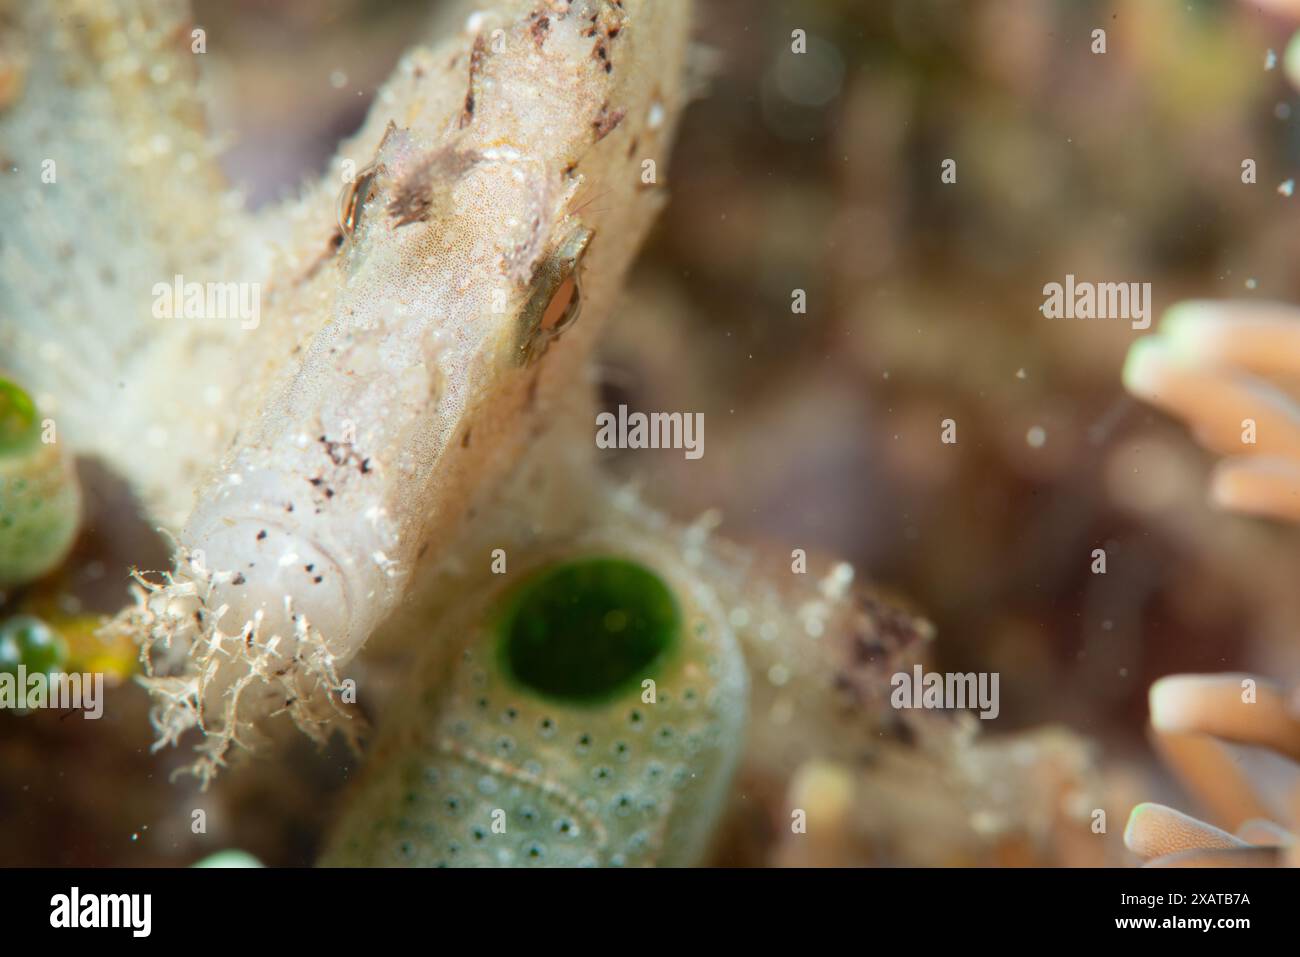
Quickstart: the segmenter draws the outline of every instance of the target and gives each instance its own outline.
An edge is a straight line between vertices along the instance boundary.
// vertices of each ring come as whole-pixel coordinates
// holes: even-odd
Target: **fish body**
[[[207,738],[201,773],[210,774],[229,747],[270,711],[287,709],[305,730],[320,735],[339,721],[340,670],[404,599],[420,560],[437,561],[468,516],[473,498],[497,483],[552,424],[590,402],[590,348],[662,199],[660,175],[681,105],[689,3],[503,0],[479,6],[442,42],[410,51],[378,94],[364,128],[343,146],[327,174],[299,198],[252,216],[230,202],[196,109],[174,110],[176,131],[127,97],[196,105],[194,37],[183,4],[66,2],[23,13],[18,23],[48,54],[22,96],[0,116],[3,138],[18,154],[18,188],[7,197],[29,223],[4,246],[0,331],[6,369],[52,407],[76,453],[104,459],[130,482],[149,516],[177,539],[175,567],[161,577],[141,575],[137,601],[110,628],[139,638],[153,663],[162,741],[200,725]],[[107,279],[54,294],[22,275],[77,242],[77,230],[130,240],[131,266],[99,300]],[[257,321],[157,308],[172,282],[257,289]],[[153,204],[196,178],[184,159],[211,181],[210,199],[170,219]],[[51,132],[36,111],[52,98],[93,120]],[[57,184],[35,183],[43,153],[69,157]],[[90,170],[82,158],[98,149],[112,178]]]

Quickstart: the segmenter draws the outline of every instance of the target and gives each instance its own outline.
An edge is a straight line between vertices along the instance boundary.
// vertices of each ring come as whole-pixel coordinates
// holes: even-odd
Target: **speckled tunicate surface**
[[[680,629],[672,646],[647,666],[635,684],[596,704],[577,704],[540,695],[512,678],[499,648],[500,606],[509,599],[510,582],[488,588],[465,632],[470,638],[458,654],[435,656],[418,671],[397,714],[390,717],[321,863],[336,866],[520,866],[680,865],[694,863],[705,852],[741,742],[747,690],[745,672],[734,637],[707,590],[664,575],[680,606]],[[462,626],[448,621],[434,638],[438,643]]]

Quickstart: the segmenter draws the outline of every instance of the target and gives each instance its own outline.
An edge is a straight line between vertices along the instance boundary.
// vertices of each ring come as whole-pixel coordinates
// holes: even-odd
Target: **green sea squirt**
[[[401,705],[384,726],[322,861],[325,865],[508,866],[687,865],[705,855],[742,744],[747,698],[745,668],[733,633],[707,590],[694,588],[681,569],[654,568],[631,557],[580,553],[540,556],[517,581],[487,584],[429,636],[433,654],[416,673]]]
[[[41,420],[29,394],[13,381],[0,377],[0,589],[21,585],[51,571],[61,563],[76,536],[81,514],[81,495],[71,463],[56,440],[54,422]]]

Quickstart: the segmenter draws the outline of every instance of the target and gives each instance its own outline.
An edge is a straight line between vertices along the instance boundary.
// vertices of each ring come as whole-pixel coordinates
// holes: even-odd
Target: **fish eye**
[[[370,197],[377,167],[372,163],[356,173],[353,179],[344,185],[340,193],[337,210],[339,227],[344,236],[350,238],[358,225],[362,206]]]
[[[575,704],[597,704],[637,686],[677,643],[681,627],[681,612],[672,591],[658,575],[637,562],[613,557],[591,557],[554,564],[532,575],[510,595],[497,627],[500,656],[504,671],[520,685],[544,697]]]
[[[541,333],[548,334],[553,338],[566,330],[577,320],[581,305],[581,293],[578,281],[578,274],[574,272],[563,280],[556,290],[541,319],[540,328]]]
[[[544,354],[549,345],[576,322],[581,306],[580,266],[593,234],[591,230],[579,226],[570,232],[558,248],[539,265],[532,286],[532,292],[522,313],[519,358],[523,365],[531,364]]]

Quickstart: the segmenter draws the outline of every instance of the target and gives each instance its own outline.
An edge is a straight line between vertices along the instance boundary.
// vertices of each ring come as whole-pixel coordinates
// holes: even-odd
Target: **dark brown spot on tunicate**
[[[480,159],[475,153],[447,148],[428,155],[424,160],[404,175],[395,187],[394,196],[388,207],[388,211],[398,227],[429,220],[433,211],[435,184],[459,178]]]
[[[549,17],[537,11],[531,15],[532,22],[530,28],[530,34],[538,49],[541,49],[544,45],[546,37],[549,31],[550,23]]]
[[[459,127],[463,128],[469,125],[472,121],[476,104],[476,98],[475,89],[477,73],[486,54],[486,44],[483,36],[480,32],[475,38],[470,58],[468,87],[461,116],[459,122]]]
[[[611,112],[607,101],[601,107],[592,124],[595,131],[595,141],[599,142],[620,124],[625,115],[625,110],[619,109]]]

